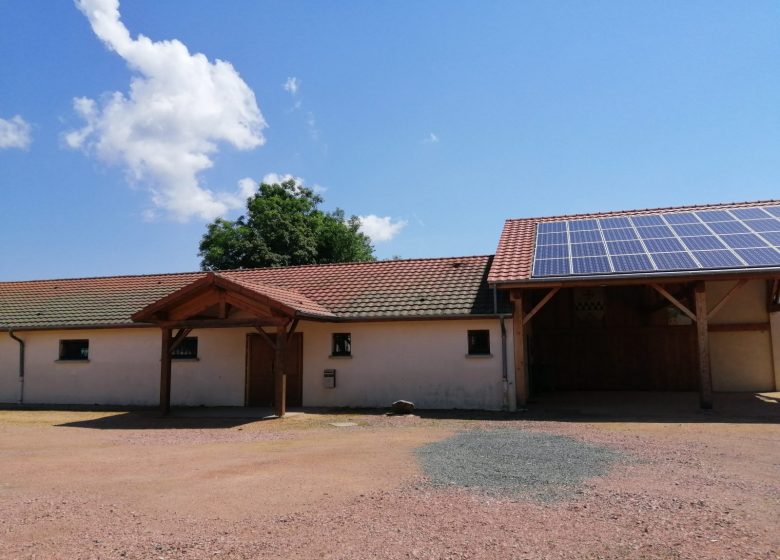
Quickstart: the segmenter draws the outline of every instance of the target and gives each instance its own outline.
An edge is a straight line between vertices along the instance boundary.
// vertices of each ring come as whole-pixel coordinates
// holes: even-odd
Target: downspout
[[[19,344],[19,380],[20,384],[19,399],[19,404],[24,404],[24,385],[25,363],[25,342],[14,334],[13,327],[8,329],[9,336]]]
[[[498,313],[497,288],[495,284],[493,287],[493,313],[498,316],[501,334],[501,367],[503,391],[503,403],[502,408],[506,411],[511,411],[510,392],[507,363],[507,342],[506,329],[503,316]]]

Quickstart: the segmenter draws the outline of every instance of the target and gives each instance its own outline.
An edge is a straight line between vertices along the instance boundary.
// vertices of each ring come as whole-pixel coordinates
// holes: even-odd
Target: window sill
[[[465,357],[471,359],[489,359],[494,357],[493,354],[466,354]]]
[[[79,364],[88,363],[91,361],[88,359],[59,359],[54,361],[56,362],[54,363],[69,364]]]
[[[329,355],[328,357],[331,359],[351,359],[354,357],[351,355]]]

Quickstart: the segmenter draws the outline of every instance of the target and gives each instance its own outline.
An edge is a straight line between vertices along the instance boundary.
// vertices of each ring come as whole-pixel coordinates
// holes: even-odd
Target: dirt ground
[[[780,417],[727,417],[715,415],[633,419],[588,417],[430,414],[390,417],[377,413],[305,413],[278,420],[227,418],[159,418],[152,412],[111,412],[0,410],[0,558],[142,558],[165,559],[234,558],[615,558],[780,558]],[[591,479],[562,500],[551,502],[489,496],[466,488],[434,488],[426,484],[413,450],[466,429],[519,429],[554,433],[612,447],[634,458],[614,466],[607,476]]]

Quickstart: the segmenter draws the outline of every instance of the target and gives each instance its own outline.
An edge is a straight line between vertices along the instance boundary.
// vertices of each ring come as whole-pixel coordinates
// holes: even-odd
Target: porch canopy
[[[513,304],[516,398],[519,405],[527,403],[529,388],[527,337],[531,321],[562,290],[573,288],[605,288],[621,286],[644,286],[658,294],[695,325],[696,362],[701,408],[712,408],[712,378],[710,364],[710,331],[726,326],[731,330],[761,330],[769,328],[769,324],[714,325],[709,322],[749,280],[765,280],[767,286],[766,311],[780,311],[780,200],[749,203],[739,203],[507,220],[487,280],[492,286],[509,291]],[[729,288],[715,301],[706,301],[705,281],[731,282]]]
[[[280,417],[285,414],[286,393],[285,346],[292,336],[300,319],[328,320],[336,318],[334,314],[318,303],[293,290],[281,288],[246,279],[231,278],[223,274],[209,272],[172,293],[152,303],[132,315],[133,322],[157,324],[162,332],[160,395],[160,407],[163,414],[169,413],[171,392],[171,363],[173,352],[194,328],[208,328],[254,327],[274,350],[274,377],[275,381],[274,404],[275,414]],[[276,333],[275,341],[264,332],[267,327],[275,328]]]

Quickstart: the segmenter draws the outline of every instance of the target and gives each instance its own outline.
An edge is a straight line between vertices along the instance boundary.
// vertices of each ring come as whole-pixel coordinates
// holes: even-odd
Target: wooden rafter
[[[711,319],[729,300],[735,293],[747,283],[747,279],[740,279],[721,299],[718,303],[709,310],[708,315],[708,319]]]
[[[780,311],[780,279],[775,278],[775,279],[769,281],[768,292],[769,292],[768,303],[768,312],[775,312]]]
[[[693,313],[690,309],[681,302],[662,286],[655,283],[651,283],[650,286],[658,292],[693,321],[696,322],[697,320],[697,315]]]

